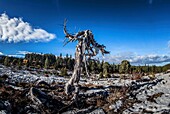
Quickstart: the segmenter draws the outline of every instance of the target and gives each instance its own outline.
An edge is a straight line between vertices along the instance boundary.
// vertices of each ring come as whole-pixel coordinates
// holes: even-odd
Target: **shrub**
[[[62,68],[60,74],[62,76],[68,76],[67,70],[66,67],[64,68]]]
[[[102,78],[103,78],[103,72],[100,72],[99,75],[99,79]]]
[[[104,73],[104,78],[110,78],[110,74],[107,72]]]

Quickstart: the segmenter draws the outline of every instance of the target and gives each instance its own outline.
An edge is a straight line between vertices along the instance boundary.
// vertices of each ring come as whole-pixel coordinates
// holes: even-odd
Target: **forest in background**
[[[12,66],[21,69],[24,67],[26,68],[43,69],[54,69],[63,72],[63,75],[67,75],[67,71],[73,71],[74,67],[74,58],[70,55],[66,54],[66,56],[63,56],[62,53],[58,56],[56,56],[52,54],[43,54],[31,53],[27,53],[24,58],[11,57],[7,56],[1,56],[0,59],[0,64],[2,64],[6,66]],[[131,65],[129,61],[125,60],[124,60],[119,64],[111,64],[107,62],[91,59],[92,60],[88,60],[88,62],[87,66],[89,72],[93,74],[99,74],[101,78],[102,77],[109,77],[111,73],[112,74],[115,73],[126,74],[141,73],[144,75],[153,74],[162,72],[166,72],[169,68],[170,70],[170,64],[165,65],[163,66],[149,65],[139,66],[135,66]],[[85,75],[86,71],[85,73],[85,67],[83,67],[82,70]]]

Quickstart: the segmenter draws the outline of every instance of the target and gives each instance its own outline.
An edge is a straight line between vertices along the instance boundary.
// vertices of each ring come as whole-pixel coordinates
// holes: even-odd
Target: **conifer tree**
[[[45,65],[44,68],[47,69],[49,68],[49,61],[48,56],[45,61]]]

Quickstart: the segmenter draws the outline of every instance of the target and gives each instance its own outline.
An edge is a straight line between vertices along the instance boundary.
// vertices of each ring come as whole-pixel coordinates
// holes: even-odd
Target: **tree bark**
[[[76,100],[79,93],[79,85],[78,85],[80,78],[81,73],[81,69],[83,61],[82,45],[82,41],[79,41],[78,45],[76,46],[75,61],[74,70],[72,76],[68,82],[66,83],[65,88],[65,93],[68,95],[70,95],[72,92],[73,94],[74,95],[72,100]]]

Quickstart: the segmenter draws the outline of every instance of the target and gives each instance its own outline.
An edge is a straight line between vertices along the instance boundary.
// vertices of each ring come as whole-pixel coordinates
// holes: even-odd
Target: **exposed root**
[[[36,90],[39,94],[40,93],[39,90],[35,89],[36,88],[31,87],[29,93],[28,94],[28,98],[30,98],[33,102],[35,105],[42,106],[42,102],[36,97],[34,95],[33,90],[33,88],[35,92]]]

